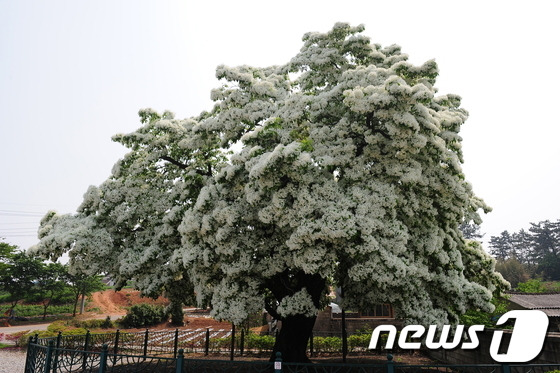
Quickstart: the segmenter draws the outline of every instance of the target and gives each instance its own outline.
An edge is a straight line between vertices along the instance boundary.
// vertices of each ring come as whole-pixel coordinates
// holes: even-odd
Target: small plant
[[[114,328],[114,324],[111,320],[110,316],[107,316],[105,320],[101,323],[101,328],[105,329],[109,329]]]
[[[40,332],[45,333],[47,333],[47,331],[34,331],[24,330],[26,331],[22,331],[6,335],[6,340],[10,341],[15,342],[16,347],[23,347],[27,346],[30,337],[34,336],[35,334],[39,334]]]

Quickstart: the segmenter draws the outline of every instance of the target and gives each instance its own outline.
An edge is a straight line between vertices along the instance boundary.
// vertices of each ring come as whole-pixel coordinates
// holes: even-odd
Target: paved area
[[[51,324],[49,323],[46,323],[42,324],[36,324],[22,325],[6,327],[0,327],[0,333],[9,334],[27,330],[47,330],[47,327]]]
[[[24,372],[25,364],[25,353],[20,351],[15,351],[0,349],[0,373],[19,373]]]

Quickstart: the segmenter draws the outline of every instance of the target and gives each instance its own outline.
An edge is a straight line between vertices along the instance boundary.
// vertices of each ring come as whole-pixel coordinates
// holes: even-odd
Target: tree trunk
[[[274,361],[276,358],[276,352],[281,352],[283,361],[288,362],[301,362],[308,363],[310,361],[307,355],[307,347],[313,328],[317,316],[310,317],[299,315],[284,317],[281,321],[282,323],[280,331],[276,339],[272,355],[270,361]]]
[[[306,353],[307,347],[317,316],[309,317],[301,314],[282,317],[277,311],[277,305],[281,303],[284,298],[288,296],[292,296],[298,291],[305,289],[310,296],[314,306],[318,309],[321,305],[320,301],[321,297],[327,290],[325,278],[318,274],[307,274],[301,270],[293,271],[288,269],[270,279],[267,286],[275,298],[271,301],[265,303],[265,307],[271,316],[281,321],[280,331],[276,339],[271,361],[274,361],[276,357],[276,352],[281,352],[283,361],[290,362],[310,362]]]
[[[77,309],[77,305],[79,300],[79,296],[80,294],[78,293],[75,298],[75,300],[73,310],[73,315],[71,316],[75,317],[76,315]]]
[[[42,319],[45,320],[46,320],[47,311],[50,304],[50,300],[47,304],[43,303],[44,310]]]
[[[85,294],[82,294],[81,302],[80,307],[80,314],[84,314],[83,313],[85,309]]]

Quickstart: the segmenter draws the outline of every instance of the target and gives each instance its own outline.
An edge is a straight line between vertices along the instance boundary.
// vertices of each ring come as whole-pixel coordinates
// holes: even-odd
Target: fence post
[[[313,342],[314,344],[314,336],[312,331],[311,333],[309,342],[310,352],[310,357],[313,357],[313,353],[314,351],[313,352],[314,347]]]
[[[511,372],[511,368],[509,364],[502,364],[502,373],[509,373]]]
[[[113,351],[114,355],[113,360],[113,364],[116,364],[118,351],[120,338],[120,331],[121,330],[117,329],[115,335],[115,339]]]
[[[342,326],[342,343],[343,363],[346,363],[347,351],[348,350],[347,339],[346,321],[345,314],[345,310],[346,309],[342,308],[342,318],[341,322]]]
[[[25,373],[30,372],[35,373],[35,356],[36,346],[32,346],[33,341],[33,337],[31,336],[30,335],[28,342],[27,354],[26,359],[24,371]]]
[[[209,328],[207,328],[206,333],[205,350],[205,355],[206,357],[209,353],[210,335]]]
[[[147,328],[145,332],[144,343],[143,354],[145,358],[147,355],[148,347],[149,331]]]
[[[179,332],[177,327],[175,331],[174,342],[174,350],[173,355],[175,359],[177,357],[178,345],[178,338]]]
[[[61,343],[62,333],[63,332],[59,331],[57,336],[56,343],[55,355],[54,360],[52,372],[55,373],[56,373],[57,370],[58,360],[59,351]]]
[[[175,373],[182,373],[184,364],[184,351],[183,349],[179,349],[178,351],[178,355],[176,361],[176,366]]]
[[[235,340],[235,325],[236,324],[232,323],[232,327],[231,342],[230,359],[230,361],[233,361],[234,359]]]
[[[276,352],[276,358],[274,362],[274,373],[281,373],[282,371],[282,363],[281,352]]]
[[[244,348],[244,329],[241,330],[240,345],[240,356],[243,356]]]
[[[46,354],[46,358],[45,362],[44,373],[50,373],[51,364],[52,360],[52,354],[54,347],[54,342],[53,340],[49,340]]]
[[[387,373],[394,373],[394,366],[393,355],[389,354],[388,353],[387,358],[388,361],[386,365],[387,369]]]
[[[86,333],[84,345],[84,350],[82,366],[82,370],[86,370],[87,364],[88,351],[89,347],[90,337],[90,331],[88,330],[87,329]]]
[[[103,344],[102,349],[100,356],[100,358],[99,373],[105,373],[107,368],[108,347],[108,345],[107,344]]]

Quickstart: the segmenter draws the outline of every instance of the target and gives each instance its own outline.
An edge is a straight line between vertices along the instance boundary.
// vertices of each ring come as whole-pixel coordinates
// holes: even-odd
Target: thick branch
[[[166,156],[161,156],[160,159],[167,161],[177,166],[182,169],[186,169],[188,167],[187,165],[180,162],[170,157]]]
[[[178,167],[182,169],[186,169],[189,165],[180,162],[168,156],[161,156],[160,159],[167,161]],[[204,176],[211,176],[212,174],[212,167],[210,163],[208,163],[206,171],[196,170],[194,171],[198,174]]]
[[[374,117],[374,114],[375,113],[371,112],[367,114],[366,121],[366,125],[370,128],[374,130],[375,132],[380,134],[387,139],[390,140],[391,138],[388,134],[381,129],[381,124],[378,119]]]

